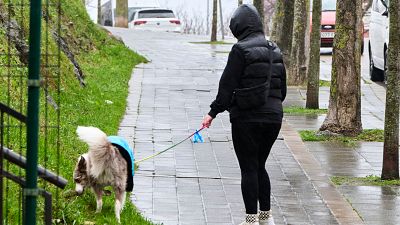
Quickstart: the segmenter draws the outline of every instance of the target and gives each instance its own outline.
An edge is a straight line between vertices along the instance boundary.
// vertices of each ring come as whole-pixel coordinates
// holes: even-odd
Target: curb
[[[364,223],[357,213],[336,188],[322,168],[320,164],[314,156],[308,150],[301,139],[298,133],[292,128],[288,122],[284,121],[281,132],[284,138],[285,143],[292,153],[294,157],[314,187],[334,216],[339,224],[363,225]]]

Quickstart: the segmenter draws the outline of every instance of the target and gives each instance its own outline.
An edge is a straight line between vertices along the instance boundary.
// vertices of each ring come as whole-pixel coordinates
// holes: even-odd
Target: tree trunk
[[[243,4],[243,0],[238,0],[238,6],[242,5]]]
[[[336,32],[334,40],[332,63],[332,69],[330,95],[328,113],[320,129],[349,136],[353,136],[358,134],[362,131],[361,116],[360,62],[361,58],[361,46],[362,32],[361,28],[362,18],[362,10],[361,1],[347,0],[337,0],[336,23]]]
[[[220,22],[221,30],[222,40],[224,40],[225,39],[224,30],[223,13],[222,8],[222,2],[223,1],[219,0],[219,4],[220,16]]]
[[[116,0],[116,19],[115,26],[118,27],[128,27],[128,1],[126,0]]]
[[[211,42],[217,41],[217,0],[213,0],[213,6],[212,21],[212,25],[211,38]]]
[[[98,12],[97,19],[97,23],[100,24],[101,24],[101,0],[98,0],[97,9],[97,14]]]
[[[289,59],[291,50],[292,42],[293,25],[294,13],[294,0],[277,0],[276,5],[273,21],[273,26],[271,36],[271,40],[275,42],[281,50],[283,54],[286,68],[290,68],[290,61]]]
[[[288,85],[301,85],[305,84],[307,72],[307,67],[306,48],[305,43],[306,45],[307,24],[309,21],[308,17],[309,13],[309,0],[295,0],[294,13],[293,33],[292,42],[292,46],[290,56],[291,61],[288,74]]]
[[[399,35],[400,29],[400,0],[390,0],[389,12],[390,18],[390,28],[389,39],[390,39],[387,58],[388,68],[386,102],[384,136],[383,168],[381,178],[384,179],[399,179],[399,109],[400,87],[400,39]]]
[[[312,19],[312,24],[311,41],[310,46],[311,48],[310,53],[310,57],[307,76],[308,83],[307,84],[307,91],[306,108],[317,109],[319,108],[319,86],[320,64],[320,41],[321,19],[321,0],[313,0]]]
[[[259,14],[263,25],[264,25],[265,21],[264,20],[264,0],[254,0],[253,3],[257,10]]]

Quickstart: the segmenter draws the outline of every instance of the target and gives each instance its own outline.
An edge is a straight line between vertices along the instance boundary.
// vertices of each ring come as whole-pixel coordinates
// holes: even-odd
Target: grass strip
[[[285,114],[289,114],[304,115],[314,115],[325,114],[327,113],[327,109],[309,109],[297,106],[292,106],[288,107],[284,107],[283,110]]]
[[[227,42],[223,41],[203,41],[199,42],[190,42],[188,43],[197,44],[204,44],[219,45],[233,45],[234,43]]]
[[[338,186],[342,185],[357,186],[400,186],[400,180],[383,180],[378,176],[373,175],[369,175],[365,177],[358,177],[338,176],[334,176],[330,178],[333,183]]]
[[[331,85],[331,81],[321,80],[319,80],[319,86],[322,87],[330,87]]]
[[[319,131],[303,130],[299,131],[299,133],[303,141],[315,142],[328,141],[339,141],[344,143],[348,143],[360,141],[371,142],[383,142],[384,138],[384,131],[379,129],[364,129],[361,134],[358,135],[354,137],[350,137],[339,135],[329,135],[319,134]]]

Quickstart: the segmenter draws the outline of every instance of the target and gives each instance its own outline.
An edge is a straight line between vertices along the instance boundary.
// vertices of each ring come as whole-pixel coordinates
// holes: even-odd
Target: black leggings
[[[241,180],[241,184],[242,194],[247,214],[257,214],[257,202],[259,202],[261,211],[266,211],[270,210],[270,197],[271,189],[269,176],[265,168],[265,164],[271,149],[279,133],[281,126],[279,123],[241,122],[234,122],[232,125],[232,137],[235,150],[240,166],[242,179]]]

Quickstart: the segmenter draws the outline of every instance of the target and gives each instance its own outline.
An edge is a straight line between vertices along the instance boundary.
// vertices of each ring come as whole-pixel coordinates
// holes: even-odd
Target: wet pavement
[[[215,98],[218,82],[227,58],[231,45],[222,45],[194,44],[189,42],[208,40],[202,37],[167,33],[141,32],[115,28],[110,30],[115,34],[122,37],[126,45],[146,56],[151,63],[140,65],[136,68],[129,84],[130,91],[126,113],[118,134],[128,139],[135,149],[136,158],[140,159],[162,150],[183,139],[200,126],[201,118],[208,112],[210,102]],[[245,215],[240,189],[240,172],[231,141],[229,117],[227,113],[223,113],[214,120],[213,127],[202,132],[205,143],[193,143],[188,141],[157,157],[140,163],[135,178],[135,185],[132,200],[143,215],[153,221],[168,224],[225,224],[230,225],[240,223]],[[278,140],[274,146],[267,165],[272,185],[272,208],[276,224],[362,224],[361,220],[348,203],[330,182],[328,177],[314,157],[306,148],[299,138],[295,130],[286,124]]]
[[[350,145],[341,143],[329,142],[306,142],[307,151],[311,152],[321,166],[324,172],[330,177],[334,176],[363,177],[371,175],[381,176],[383,150],[383,143],[379,142],[358,142]],[[400,224],[400,187],[394,186],[390,187],[341,185],[336,188],[351,205],[363,220],[365,224],[376,225],[393,225]],[[386,90],[383,84],[370,81],[368,71],[368,58],[364,55],[362,59],[362,116],[362,124],[364,129],[383,129],[384,125],[385,94]],[[318,130],[325,118],[325,115],[284,115],[287,121],[293,129],[300,130]],[[306,89],[291,86],[285,106],[305,106]],[[327,108],[329,99],[329,87],[320,87],[320,108]],[[325,60],[325,73],[330,72],[329,60],[325,56],[320,60]],[[321,79],[325,78],[328,80],[331,78],[321,74]]]
[[[362,124],[364,129],[384,129],[385,101],[385,94],[386,90],[384,85],[370,81],[366,81],[369,83],[362,83],[361,88],[362,94],[361,98],[362,102],[362,107],[361,111],[362,117]],[[318,130],[324,120],[325,115],[314,116],[306,115],[308,116],[300,115],[302,116],[294,115],[286,115],[285,117],[289,123],[293,125],[296,130]],[[287,99],[285,100],[284,105],[286,107],[298,106],[305,107],[306,89],[298,87],[289,87]],[[329,101],[329,87],[320,87],[320,97],[319,95],[320,108],[327,109]]]
[[[366,224],[376,225],[385,224],[400,224],[400,191],[398,187],[353,186],[345,185],[335,187],[328,179],[332,176],[341,176],[364,177],[370,175],[380,175],[383,143],[357,143],[351,146],[337,143],[313,142],[302,143],[295,130],[318,130],[326,115],[286,115],[286,123],[280,135],[284,140],[277,140],[267,164],[272,184],[272,209],[277,224],[362,224],[361,217]],[[209,104],[216,94],[217,84],[228,55],[231,45],[194,44],[189,42],[206,41],[203,37],[145,32],[128,32],[123,29],[112,29],[113,33],[122,37],[126,44],[147,57],[151,62],[137,67],[130,82],[130,92],[126,115],[121,124],[120,135],[126,137],[135,146],[136,158],[140,159],[165,148],[181,140],[198,127],[203,115],[208,112]],[[174,149],[153,159],[141,163],[135,177],[135,188],[132,200],[141,212],[153,221],[168,224],[238,224],[244,216],[243,204],[240,193],[240,173],[232,146],[228,113],[223,113],[215,120],[212,128],[202,132],[206,143],[196,144],[186,142]],[[363,128],[383,128],[384,119],[385,87],[381,84],[368,81],[367,66],[368,60],[363,56],[362,108]],[[297,87],[290,87],[285,106],[305,106],[305,90]],[[323,56],[321,79],[329,79],[331,56]],[[328,105],[329,87],[321,87],[320,104],[323,109]]]

